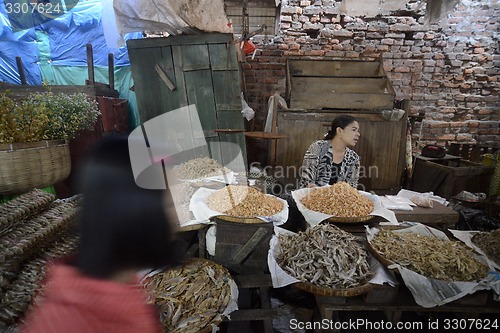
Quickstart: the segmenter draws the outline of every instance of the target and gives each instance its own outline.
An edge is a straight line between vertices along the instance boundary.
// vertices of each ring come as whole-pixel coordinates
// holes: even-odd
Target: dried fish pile
[[[23,267],[21,271],[16,274],[12,282],[9,283],[7,277],[0,276],[0,281],[2,281],[2,286],[0,294],[0,330],[3,330],[10,325],[13,325],[26,311],[32,302],[35,295],[40,290],[46,267],[48,261],[65,256],[75,251],[78,243],[78,238],[74,235],[66,235],[60,240],[56,242],[46,251],[38,254],[36,258],[32,260]]]
[[[361,217],[366,216],[372,212],[374,208],[373,202],[365,196],[345,182],[340,182],[327,187],[315,188],[306,196],[300,201],[304,206],[310,210],[339,217]]]
[[[59,202],[53,202],[49,209],[42,212],[21,223],[7,234],[0,238],[0,261],[4,270],[16,271],[21,264],[49,244],[58,237],[60,232],[68,229],[70,225],[76,218],[80,209],[75,203]]]
[[[359,286],[365,283],[372,274],[367,259],[367,252],[356,240],[355,236],[329,224],[320,224],[292,236],[279,236],[279,247],[276,254],[276,261],[285,271],[303,282],[309,282],[319,286],[337,289],[345,289]]]
[[[446,281],[475,281],[484,278],[488,272],[488,267],[474,259],[472,252],[468,249],[462,246],[461,243],[447,240],[442,240],[432,237],[410,232],[402,233],[398,233],[388,230],[381,230],[376,235],[371,242],[372,247],[384,258],[399,264],[424,276]]]
[[[220,265],[206,260],[198,259],[178,268],[156,274],[146,280],[144,286],[152,297],[151,301],[159,307],[161,321],[165,332],[181,333],[199,332],[213,324],[218,325],[222,320],[222,314],[226,309],[231,299],[231,287],[229,282],[232,278],[227,270]]]
[[[500,229],[496,229],[496,230],[488,232],[480,232],[476,234],[472,237],[472,242],[476,245],[491,259],[500,265]]]
[[[208,198],[208,207],[213,210],[234,217],[244,217],[249,218],[259,216],[271,216],[278,213],[283,210],[284,207],[282,202],[276,198],[269,195],[266,195],[254,188],[247,186],[229,185],[211,194]]]
[[[221,165],[215,160],[208,157],[203,157],[201,158],[196,158],[183,163],[174,169],[177,175],[178,179],[185,179],[189,180],[196,179],[200,179],[215,176],[222,175],[230,172],[231,170]]]
[[[45,191],[37,189],[35,189],[11,200],[6,203],[0,205],[0,234],[6,232],[8,228],[12,226],[17,222],[36,214],[46,208],[51,202],[55,200],[55,196]]]

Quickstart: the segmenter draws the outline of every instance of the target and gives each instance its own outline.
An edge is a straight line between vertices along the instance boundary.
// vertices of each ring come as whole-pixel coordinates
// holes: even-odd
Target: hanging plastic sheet
[[[224,10],[224,4],[223,0],[172,0],[168,1],[160,0],[113,0],[113,5],[115,12],[117,22],[118,32],[122,34],[139,31],[165,31],[172,35],[200,33],[200,31],[207,32],[231,33],[232,29]]]
[[[31,29],[15,32],[13,31],[3,0],[0,0],[0,41],[1,45],[0,50],[0,81],[5,81],[10,83],[21,84],[19,73],[16,61],[16,57],[21,57],[25,71],[27,84],[41,84],[41,74],[37,64],[38,60],[38,51],[36,41],[35,29]]]

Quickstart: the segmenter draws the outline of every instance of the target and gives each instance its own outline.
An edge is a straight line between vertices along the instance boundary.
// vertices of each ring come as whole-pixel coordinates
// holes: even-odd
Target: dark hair
[[[123,269],[141,269],[151,267],[155,268],[175,263],[175,257],[170,248],[173,238],[173,230],[164,209],[165,191],[144,189],[135,184],[128,149],[128,140],[126,136],[108,136],[98,143],[90,153],[79,175],[79,184],[83,191],[83,206],[80,221],[81,242],[75,263],[76,267],[84,274],[99,278],[107,278]]]
[[[334,118],[331,125],[331,128],[327,133],[324,138],[324,140],[330,140],[334,138],[336,134],[336,129],[339,127],[343,129],[344,129],[350,124],[358,120],[352,116],[348,115],[341,115]]]

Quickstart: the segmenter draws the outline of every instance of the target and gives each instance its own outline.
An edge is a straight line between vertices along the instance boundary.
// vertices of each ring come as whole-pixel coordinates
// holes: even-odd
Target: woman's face
[[[340,137],[343,142],[348,146],[350,146],[354,147],[358,141],[360,136],[359,127],[358,121],[354,121],[343,129],[339,128],[340,130]]]

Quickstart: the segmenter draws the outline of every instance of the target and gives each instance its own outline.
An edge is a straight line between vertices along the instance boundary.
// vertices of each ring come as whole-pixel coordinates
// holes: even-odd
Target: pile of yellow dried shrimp
[[[208,207],[213,210],[234,217],[247,217],[247,218],[259,216],[271,216],[278,213],[283,210],[283,203],[276,198],[262,193],[254,188],[248,186],[234,185],[229,185],[211,194],[208,198]]]

